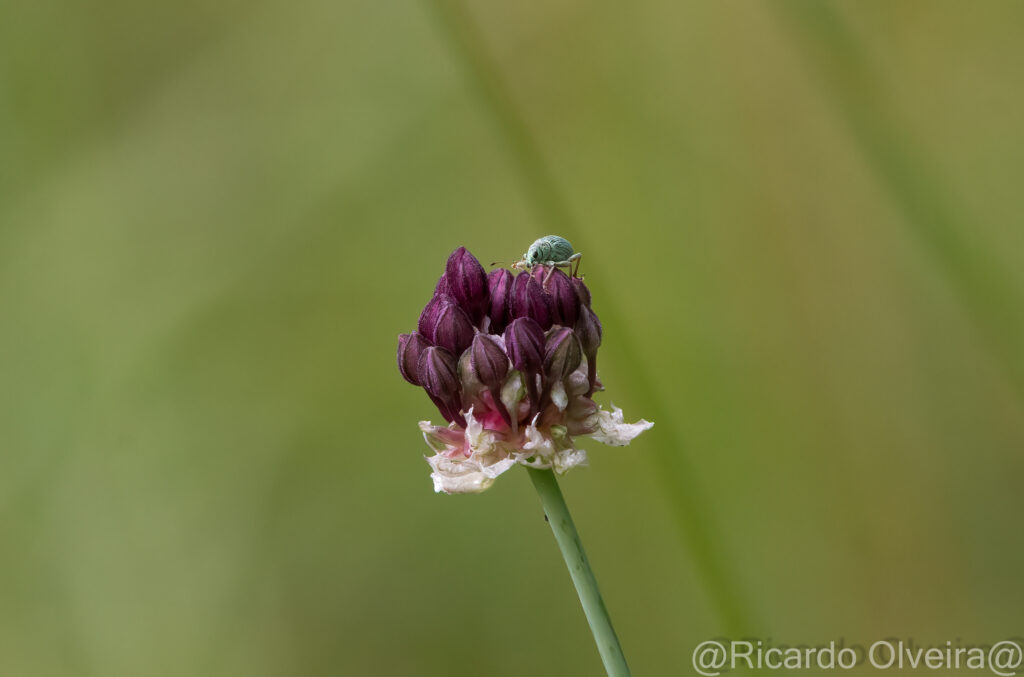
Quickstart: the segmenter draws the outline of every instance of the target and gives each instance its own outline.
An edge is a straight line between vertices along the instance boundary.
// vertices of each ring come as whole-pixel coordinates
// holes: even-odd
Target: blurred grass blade
[[[886,93],[855,35],[831,3],[817,0],[788,0],[775,3],[776,11],[793,34],[805,57],[860,149],[865,160],[925,251],[948,279],[950,287],[977,328],[985,347],[1007,372],[1019,395],[1024,397],[1024,322],[1021,311],[1024,301],[1006,272],[971,236],[970,220],[956,201],[955,193],[931,171],[924,152],[915,146],[909,133],[901,128]]]
[[[717,531],[712,508],[688,458],[673,421],[675,416],[658,398],[649,369],[644,363],[609,292],[597,279],[587,281],[594,293],[602,299],[602,317],[606,326],[614,327],[617,342],[632,359],[629,370],[623,370],[630,392],[642,396],[643,411],[658,423],[658,433],[649,438],[656,448],[657,472],[673,511],[680,535],[694,559],[720,617],[724,631],[736,637],[747,636],[751,631],[749,612],[723,544],[713,536]],[[430,4],[456,61],[465,69],[469,85],[492,117],[522,181],[538,220],[548,232],[558,233],[575,242],[581,232],[535,139],[519,111],[499,69],[492,59],[474,21],[457,0],[432,0]]]

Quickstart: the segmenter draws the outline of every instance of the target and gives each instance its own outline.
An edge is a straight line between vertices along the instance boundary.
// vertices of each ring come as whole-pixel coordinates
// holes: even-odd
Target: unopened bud
[[[478,334],[473,339],[470,349],[470,368],[475,376],[481,383],[489,388],[501,387],[509,371],[509,360],[498,339],[490,335]]]
[[[578,294],[582,304],[588,307],[591,305],[591,294],[588,288],[580,277],[573,277],[571,281]]]
[[[511,318],[529,317],[534,320],[544,329],[550,328],[552,321],[551,312],[548,299],[541,286],[529,273],[524,271],[515,278],[512,288],[510,300]]]
[[[515,369],[528,373],[534,374],[539,372],[543,365],[544,345],[545,338],[544,333],[539,324],[530,318],[524,317],[513,320],[506,329],[504,336],[507,352]]]
[[[454,303],[446,303],[439,309],[431,338],[436,345],[444,348],[455,355],[460,355],[471,343],[475,334],[472,322],[466,312],[460,307]]]
[[[418,370],[418,361],[422,352],[430,346],[429,342],[418,333],[404,334],[399,336],[397,356],[398,367],[403,378],[414,385],[422,385]]]
[[[514,277],[506,268],[498,268],[490,273],[488,277],[488,283],[490,300],[488,313],[490,320],[489,332],[496,334],[503,332],[510,318],[510,298]]]
[[[429,341],[433,343],[433,332],[440,312],[445,305],[454,301],[451,297],[443,294],[435,294],[426,305],[421,312],[418,321],[417,329],[418,333]]]
[[[553,380],[561,380],[577,369],[582,362],[582,350],[579,340],[571,329],[564,327],[556,327],[548,332],[545,344],[543,367],[544,373],[547,378]]]
[[[587,358],[587,366],[589,387],[587,393],[588,397],[598,387],[597,376],[597,354],[602,338],[602,326],[597,316],[589,306],[582,306],[579,318],[575,326],[575,332],[580,340],[583,351]]]
[[[554,315],[553,322],[570,328],[574,326],[580,313],[581,302],[578,294],[568,275],[556,268],[551,272],[546,289],[551,300],[551,307]]]
[[[452,296],[452,291],[447,278],[447,274],[442,274],[435,287],[434,296]]]
[[[459,393],[460,383],[457,375],[456,358],[446,349],[432,346],[425,349],[420,356],[417,367],[422,384],[429,394],[442,401],[449,402]]]
[[[489,296],[487,275],[478,260],[463,247],[459,247],[448,258],[444,277],[450,290],[451,295],[462,308],[467,312],[474,324],[478,324],[489,311]]]
[[[597,316],[589,306],[582,306],[577,322],[575,323],[574,330],[580,340],[584,354],[588,356],[588,359],[595,355],[602,339],[602,326]]]

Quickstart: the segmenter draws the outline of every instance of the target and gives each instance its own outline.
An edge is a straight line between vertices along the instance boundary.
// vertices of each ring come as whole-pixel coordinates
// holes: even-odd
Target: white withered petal
[[[612,446],[626,446],[635,438],[643,432],[653,427],[654,423],[641,419],[636,423],[625,423],[622,410],[612,404],[612,412],[601,409],[595,414],[597,430],[591,435],[594,440]]]

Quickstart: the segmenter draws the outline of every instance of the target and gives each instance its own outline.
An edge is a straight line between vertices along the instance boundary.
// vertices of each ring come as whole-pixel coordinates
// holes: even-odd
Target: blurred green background
[[[598,675],[602,669],[572,588],[525,472],[514,470],[479,497],[433,495],[417,420],[439,417],[423,393],[402,381],[393,362],[397,334],[412,329],[450,250],[464,244],[484,262],[514,260],[535,237],[555,231],[574,241],[606,330],[600,366],[608,400],[658,425],[626,450],[587,444],[592,464],[562,482],[635,675],[690,675],[689,653],[701,640],[739,633],[787,644],[907,637],[924,644],[993,642],[1022,633],[1024,422],[1024,205],[1023,3],[1006,1],[677,3],[273,2],[0,1],[0,676],[61,675]]]

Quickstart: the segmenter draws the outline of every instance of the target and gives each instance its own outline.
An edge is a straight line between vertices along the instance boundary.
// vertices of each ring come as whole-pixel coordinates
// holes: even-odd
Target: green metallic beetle
[[[512,264],[512,268],[519,268],[531,269],[537,265],[544,265],[553,266],[548,276],[552,273],[555,267],[567,267],[571,269],[573,262],[577,263],[575,269],[570,272],[573,277],[577,277],[581,253],[575,253],[570,242],[564,238],[554,235],[549,235],[538,239],[531,245],[521,260]]]

